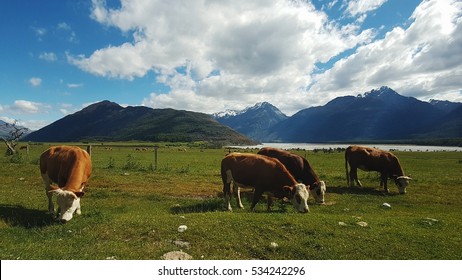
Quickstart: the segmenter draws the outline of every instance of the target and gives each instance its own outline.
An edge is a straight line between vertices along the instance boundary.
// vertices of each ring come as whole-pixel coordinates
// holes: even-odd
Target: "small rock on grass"
[[[182,251],[170,251],[172,252],[168,252],[163,255],[162,255],[161,259],[166,260],[192,260],[193,258],[192,256]]]

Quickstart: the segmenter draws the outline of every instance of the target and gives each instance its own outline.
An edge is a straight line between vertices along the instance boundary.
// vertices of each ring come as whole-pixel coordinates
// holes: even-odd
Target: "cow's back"
[[[278,159],[288,170],[293,176],[297,180],[307,185],[311,185],[315,182],[319,182],[319,178],[314,172],[308,161],[304,158],[300,156],[281,149],[267,147],[259,150],[258,154],[267,156]]]
[[[56,146],[50,148],[43,153],[40,158],[40,169],[42,174],[47,174],[47,176],[61,188],[65,187],[69,180],[69,178],[73,178],[81,183],[85,183],[91,175],[92,166],[90,157],[88,153],[78,147],[70,146]]]

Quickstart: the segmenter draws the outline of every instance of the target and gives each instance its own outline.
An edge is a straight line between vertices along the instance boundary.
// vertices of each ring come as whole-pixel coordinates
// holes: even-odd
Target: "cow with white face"
[[[259,150],[258,154],[278,159],[287,169],[293,176],[296,180],[304,184],[310,188],[310,192],[317,203],[322,204],[325,202],[326,185],[324,181],[321,181],[308,161],[308,160],[296,154],[287,151],[282,149],[274,148],[270,147],[266,147]]]
[[[388,192],[387,180],[390,178],[394,180],[400,194],[406,194],[406,187],[408,186],[411,179],[409,176],[405,176],[399,160],[395,155],[389,152],[370,147],[358,146],[349,146],[345,152],[345,165],[347,181],[347,185],[354,186],[355,182],[356,182],[358,186],[363,187],[357,176],[357,168],[366,171],[378,171],[381,175],[380,186],[383,186],[385,192]],[[348,164],[350,167],[350,171],[348,171]]]
[[[231,192],[231,183],[233,186],[233,191],[236,195],[239,208],[243,208],[240,196],[240,188],[254,188],[254,194],[251,209],[253,211],[256,205],[264,193],[268,193],[268,210],[270,210],[273,196],[280,199],[287,198],[291,200],[294,207],[298,212],[307,213],[309,210],[307,202],[309,195],[308,187],[302,183],[298,183],[282,163],[277,159],[261,155],[246,153],[231,153],[224,158],[221,163],[221,172],[225,201],[228,211],[232,210],[230,202]]]
[[[83,191],[91,175],[92,169],[91,159],[88,153],[78,147],[68,146],[57,146],[50,148],[43,153],[40,158],[40,171],[44,183],[49,206],[48,207],[49,212],[54,214],[53,194],[56,194],[58,206],[58,219],[62,222],[66,222],[72,219],[74,213],[81,215],[80,198],[84,195]]]

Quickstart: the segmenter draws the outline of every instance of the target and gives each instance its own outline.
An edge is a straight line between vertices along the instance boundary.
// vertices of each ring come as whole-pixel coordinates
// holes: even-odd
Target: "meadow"
[[[93,173],[81,203],[83,213],[64,225],[54,221],[52,215],[47,213],[47,201],[38,166],[39,155],[51,144],[31,144],[29,155],[24,152],[15,158],[0,156],[0,260],[35,259],[55,260],[62,259],[102,260],[107,259],[161,259],[166,252],[182,250],[196,259],[213,260],[269,259],[300,260],[360,260],[415,259],[419,260],[462,259],[462,152],[394,152],[399,158],[406,174],[413,178],[405,195],[398,195],[396,185],[389,181],[390,194],[385,194],[379,186],[378,173],[359,171],[359,177],[365,188],[346,187],[343,151],[329,153],[299,150],[295,152],[307,158],[321,179],[327,182],[326,205],[315,205],[313,198],[309,199],[310,212],[306,214],[296,213],[290,204],[284,202],[276,203],[269,213],[263,200],[257,205],[255,213],[249,211],[252,192],[243,193],[245,209],[238,209],[233,198],[233,213],[224,210],[220,172],[220,163],[228,148],[208,148],[199,144],[137,143],[106,143],[92,145]],[[157,166],[154,159],[154,145],[158,146]],[[185,232],[178,231],[179,225],[187,225]],[[387,202],[391,207],[382,207]]]

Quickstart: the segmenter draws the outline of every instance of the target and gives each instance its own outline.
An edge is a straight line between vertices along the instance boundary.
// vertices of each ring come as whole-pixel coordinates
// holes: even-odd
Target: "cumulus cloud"
[[[42,79],[37,77],[33,77],[29,79],[29,84],[33,86],[34,87],[39,87],[41,85],[42,81]]]
[[[125,34],[131,35],[127,41],[117,46],[110,46],[96,50],[91,55],[67,54],[68,61],[83,70],[102,77],[133,80],[152,72],[155,76],[155,82],[169,89],[167,92],[153,92],[143,100],[143,104],[157,108],[168,107],[207,112],[214,112],[227,108],[241,108],[263,100],[271,102],[289,114],[306,107],[323,104],[335,96],[367,91],[375,87],[387,85],[405,94],[441,94],[441,90],[452,92],[461,88],[461,9],[461,1],[441,0],[424,0],[411,17],[412,24],[407,28],[396,27],[383,38],[376,40],[376,30],[361,28],[361,18],[383,5],[387,0],[364,1],[360,0],[349,1],[345,11],[358,20],[343,26],[329,19],[325,13],[316,9],[309,1],[258,0],[254,1],[186,1],[170,2],[160,1],[122,0],[120,7],[108,8],[103,0],[94,0],[91,17],[103,25],[117,28]],[[331,69],[319,74],[315,65],[329,62],[347,52],[352,54],[336,62]],[[440,85],[445,80],[444,88]]]
[[[44,105],[45,104],[30,101],[22,100],[17,100],[10,106],[10,110],[16,112],[24,114],[33,114],[42,113],[45,109],[49,107],[50,106]]]
[[[386,34],[384,38],[358,48],[354,54],[339,61],[329,70],[315,78],[317,84],[311,89],[322,95],[331,96],[334,91],[338,95],[355,92],[360,93],[382,85],[388,85],[402,94],[415,96],[424,99],[429,99],[437,96],[444,97],[444,92],[452,96],[462,88],[462,30],[462,3],[455,1],[423,1],[414,12],[411,18],[412,22],[406,30],[398,26]]]
[[[363,15],[367,13],[375,10],[381,6],[386,2],[389,0],[352,0],[348,2],[348,4],[346,10],[347,13],[354,17],[359,15]]]
[[[218,103],[224,95],[234,103],[243,97],[253,100],[258,100],[265,96],[279,94],[296,93],[304,90],[311,82],[310,74],[316,62],[324,62],[344,51],[354,47],[373,36],[373,32],[368,30],[361,32],[356,28],[341,28],[331,23],[323,12],[317,11],[311,3],[303,1],[186,1],[173,3],[161,1],[122,1],[120,8],[114,9],[107,8],[104,1],[93,1],[92,18],[102,24],[115,27],[128,34],[132,34],[132,39],[118,46],[111,46],[96,50],[89,56],[68,54],[68,61],[85,71],[104,77],[132,80],[144,76],[151,70],[156,74],[156,81],[167,84],[173,91],[163,95],[153,94],[144,102],[156,107],[173,106],[175,95],[190,95],[202,100],[214,100]],[[229,106],[222,101],[221,106]]]

